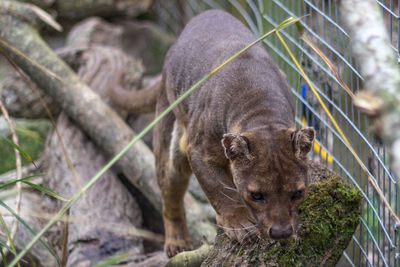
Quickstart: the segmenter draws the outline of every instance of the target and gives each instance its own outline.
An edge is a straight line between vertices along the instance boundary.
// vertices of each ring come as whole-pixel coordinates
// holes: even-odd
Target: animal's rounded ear
[[[248,141],[247,137],[234,134],[230,133],[223,135],[223,139],[221,141],[222,147],[223,145],[225,155],[228,159],[232,161],[238,158],[246,159],[250,160],[254,157],[250,154],[249,143],[249,139]]]
[[[310,152],[315,135],[315,130],[311,127],[306,127],[300,130],[295,130],[292,134],[292,143],[294,150],[295,156],[300,159],[303,158]]]

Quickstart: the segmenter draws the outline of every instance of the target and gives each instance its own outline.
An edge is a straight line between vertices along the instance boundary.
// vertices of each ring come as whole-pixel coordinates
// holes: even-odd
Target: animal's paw
[[[164,249],[168,257],[172,257],[181,252],[194,249],[193,248],[193,245],[191,239],[179,239],[167,238],[165,242]]]
[[[165,241],[164,250],[168,257],[172,257],[181,252],[193,249],[192,241],[188,232],[185,222],[178,220],[169,220],[164,217],[165,237]]]
[[[238,242],[242,243],[254,237],[259,235],[259,231],[256,224],[249,213],[249,211],[245,208],[239,208],[232,210],[228,211],[220,215],[217,214],[217,223],[231,239],[237,240]]]

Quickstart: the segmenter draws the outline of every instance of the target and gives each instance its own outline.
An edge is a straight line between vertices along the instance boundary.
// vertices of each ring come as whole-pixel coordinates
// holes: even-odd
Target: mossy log
[[[312,165],[310,180],[315,182],[310,185],[307,197],[299,210],[299,226],[296,236],[280,242],[269,239],[255,239],[243,244],[230,240],[221,230],[217,236],[214,244],[201,266],[335,266],[351,239],[359,223],[360,215],[360,208],[362,196],[358,190],[344,183],[341,178],[315,161]],[[190,262],[198,262],[198,257],[205,255],[203,246],[200,250],[178,254],[168,262],[168,267],[185,266],[199,266]]]

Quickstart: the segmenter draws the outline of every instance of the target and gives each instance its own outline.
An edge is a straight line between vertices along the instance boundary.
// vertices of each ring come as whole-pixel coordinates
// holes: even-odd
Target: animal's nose
[[[269,235],[272,238],[276,240],[283,239],[285,239],[291,236],[293,232],[293,229],[291,225],[289,224],[285,225],[275,225],[270,228]]]

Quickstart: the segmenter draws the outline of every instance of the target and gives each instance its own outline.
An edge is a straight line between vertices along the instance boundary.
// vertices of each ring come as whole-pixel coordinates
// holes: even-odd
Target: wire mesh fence
[[[340,82],[316,53],[300,39],[296,27],[281,32],[323,100],[343,131],[365,166],[367,174],[357,161],[308,87],[275,35],[263,42],[270,54],[286,74],[296,100],[297,114],[296,121],[298,125],[307,124],[313,126],[317,131],[317,142],[314,148],[313,159],[323,162],[342,176],[346,181],[359,189],[364,198],[361,210],[360,224],[338,266],[400,266],[398,225],[392,220],[387,209],[368,181],[367,175],[373,178],[396,214],[400,214],[400,205],[398,197],[399,189],[390,167],[390,156],[386,149],[372,133],[368,118],[352,105],[352,94],[347,92]],[[299,17],[304,16],[300,22],[309,38],[337,68],[339,74],[344,83],[355,93],[362,88],[363,78],[357,70],[357,62],[353,57],[349,37],[343,26],[336,0],[234,0],[216,1],[210,0],[164,1],[160,0],[155,2],[154,9],[159,24],[167,30],[177,35],[188,20],[195,15],[207,9],[214,8],[227,10],[245,23],[258,36],[274,28],[281,22],[290,16]],[[398,56],[400,49],[399,28],[399,0],[377,0],[382,12],[389,34],[393,50]]]

